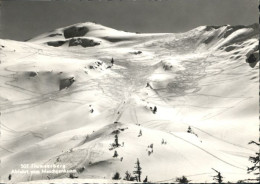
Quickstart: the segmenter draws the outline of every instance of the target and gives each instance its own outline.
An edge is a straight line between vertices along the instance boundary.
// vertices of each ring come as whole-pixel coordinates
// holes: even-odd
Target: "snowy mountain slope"
[[[228,182],[253,177],[247,174],[246,169],[250,164],[247,158],[257,150],[247,144],[251,140],[258,140],[258,69],[258,26],[202,26],[185,33],[175,34],[138,34],[119,31],[92,23],[81,23],[52,31],[25,42],[6,40],[0,40],[1,74],[0,78],[1,138],[1,179],[6,182],[13,169],[21,169],[20,164],[65,164],[67,169],[77,169],[76,177],[81,179],[110,182],[115,173],[119,172],[122,178],[127,170],[132,173],[138,157],[142,168],[142,180],[148,175],[148,180],[154,182],[172,182],[177,177],[184,175],[194,182],[212,182],[213,168],[220,171]],[[69,178],[69,174],[13,174],[11,182]],[[110,150],[115,138],[116,133],[121,146]],[[187,132],[189,125],[195,134]],[[115,149],[118,153],[118,158],[113,157]],[[47,43],[56,43],[55,47]],[[162,139],[168,143],[162,145]],[[115,64],[110,63],[113,57]],[[154,148],[148,148],[152,143]]]

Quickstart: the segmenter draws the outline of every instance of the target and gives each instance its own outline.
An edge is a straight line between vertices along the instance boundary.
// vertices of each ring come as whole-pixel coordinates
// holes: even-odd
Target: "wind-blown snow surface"
[[[142,180],[147,176],[149,182],[172,182],[177,177],[184,175],[194,182],[212,182],[212,176],[216,174],[211,168],[221,171],[225,181],[235,182],[239,180],[254,177],[247,174],[248,158],[258,149],[248,145],[249,140],[258,140],[258,25],[246,26],[202,26],[185,33],[175,34],[138,34],[119,31],[92,23],[82,23],[49,32],[26,42],[20,42],[9,40],[0,40],[0,89],[1,127],[1,181],[6,182],[13,169],[21,169],[20,164],[65,164],[67,169],[85,169],[75,174],[79,181],[94,181],[109,182],[117,171],[123,179],[125,171],[133,172],[136,160],[139,159],[142,167]],[[54,180],[67,178],[68,174],[13,174],[11,181]],[[110,150],[111,145],[114,141],[115,132],[117,131],[120,147]],[[153,143],[153,152],[148,156],[149,147]],[[187,132],[189,125],[195,134]],[[115,149],[118,154],[118,158],[113,157]],[[112,56],[114,60],[114,66],[110,63]],[[153,112],[154,106],[158,107],[157,112]],[[67,182],[77,181],[68,178]],[[162,144],[162,139],[168,143]],[[138,136],[141,129],[142,136]]]

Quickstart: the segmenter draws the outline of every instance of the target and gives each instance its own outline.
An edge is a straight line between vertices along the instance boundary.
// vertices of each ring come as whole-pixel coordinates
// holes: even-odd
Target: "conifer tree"
[[[111,178],[114,180],[120,180],[121,178],[119,173],[117,171],[114,176]]]
[[[149,182],[148,181],[148,177],[146,175],[146,178],[142,181],[145,183]]]
[[[176,178],[176,182],[180,183],[181,184],[187,184],[191,181],[186,178],[188,177],[183,176],[181,177]]]
[[[127,171],[126,170],[124,180],[129,181],[130,181],[131,177],[131,174]]]
[[[249,173],[255,172],[253,173],[258,176],[255,180],[259,182],[260,182],[260,163],[259,158],[260,160],[260,155],[259,151],[255,153],[255,156],[250,156],[249,159],[250,162],[254,164],[253,165],[252,167],[248,167],[247,172],[248,170],[248,174]],[[254,144],[258,146],[259,148],[260,144],[260,143],[255,142],[256,141],[250,141],[249,144]],[[260,138],[259,137],[259,142],[260,142]],[[259,130],[260,132],[260,127]]]
[[[115,147],[119,147],[120,144],[118,142],[118,135],[116,133],[115,138],[115,144],[114,142]]]
[[[138,182],[141,182],[141,176],[142,170],[141,172],[142,169],[140,165],[139,159],[137,159],[136,166],[135,165],[136,170],[132,172],[136,175],[136,177]]]
[[[115,151],[113,157],[118,157],[118,154],[116,150]]]
[[[212,168],[216,173],[217,171],[217,175],[215,176],[213,176],[213,180],[214,180],[220,184],[223,182],[223,176],[220,174],[222,173]]]

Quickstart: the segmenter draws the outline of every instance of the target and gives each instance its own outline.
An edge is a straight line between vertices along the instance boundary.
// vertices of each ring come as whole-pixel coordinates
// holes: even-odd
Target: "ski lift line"
[[[5,124],[1,123],[1,125],[0,125],[3,131],[4,130],[8,132],[16,134],[18,132],[16,132],[11,129],[6,128],[8,127],[2,126]]]
[[[8,139],[3,140],[1,141],[6,141],[6,142],[14,140],[18,138],[23,137],[30,133],[35,137],[37,137],[41,139],[42,140],[44,139],[42,134],[31,131],[22,131],[18,132],[12,131],[9,130],[4,127],[1,128],[6,130],[4,131],[7,131],[14,134],[17,134],[26,133],[22,135],[17,135],[19,136],[15,137]]]
[[[196,147],[199,149],[200,149],[213,157],[221,161],[226,164],[239,169],[244,170],[245,170],[245,169],[234,165],[226,161],[211,153],[203,148],[196,145],[178,136],[173,134],[173,133],[170,132],[168,133],[179,139],[183,140],[183,141]]]
[[[10,153],[14,153],[14,152],[7,149],[1,146],[0,145],[0,149],[4,150]]]
[[[5,112],[5,114],[10,114],[10,113],[22,111],[26,109],[30,109],[34,107],[39,106],[45,103],[50,102],[48,101],[42,101],[37,104],[34,104],[34,105],[22,108],[20,108],[13,110]]]
[[[214,138],[225,142],[232,145],[242,148],[252,151],[254,151],[250,149],[236,144],[232,143],[220,138],[213,135],[209,133],[208,133],[205,131],[192,125],[190,125],[186,123],[183,124],[186,124],[204,133]]]
[[[8,131],[12,133],[16,133],[14,134],[18,133],[22,134],[20,133],[28,133],[26,134],[30,133],[34,135],[35,137],[39,137],[39,138],[43,139],[43,138],[42,134],[36,133],[32,131],[16,131],[8,127],[2,123],[1,124],[2,127],[3,125],[2,129],[3,127],[7,130],[5,131]],[[25,135],[20,135],[22,136],[18,136],[21,137]],[[15,139],[14,137],[13,139]],[[12,140],[11,138],[10,140]]]
[[[201,122],[215,117],[221,115],[221,114],[226,112],[228,110],[233,108],[242,102],[249,99],[249,97],[244,99],[243,99],[236,103],[235,105],[228,107],[222,111],[218,112],[218,113],[208,117],[207,116],[206,114],[200,121],[197,122]]]
[[[189,175],[185,175],[183,176],[190,177],[203,175],[211,174],[213,173],[199,173],[197,174]],[[171,178],[166,180],[156,181],[153,183],[157,183],[169,181],[176,180],[176,176],[175,178]]]
[[[16,108],[18,106],[24,106],[31,105],[35,103],[37,103],[43,100],[47,100],[52,101],[62,102],[75,103],[84,105],[85,104],[80,102],[74,101],[68,101],[55,99],[54,100],[55,96],[49,96],[51,97],[46,96],[45,98],[43,95],[43,98],[39,97],[35,97],[30,99],[20,100],[14,102],[20,102],[27,101],[35,99],[35,101],[26,103],[16,104],[8,105],[8,107],[6,108],[4,108],[4,110]],[[61,98],[66,95],[62,95],[59,97],[56,98]]]
[[[189,175],[187,175],[187,177],[200,176],[200,175],[213,174],[209,172],[207,173],[201,173]],[[186,176],[186,175],[185,174],[185,176]]]
[[[11,79],[13,79],[13,76],[10,76],[6,75],[8,76],[2,75],[0,75],[0,77]],[[9,74],[12,75],[14,74]],[[3,87],[5,86],[0,86]]]
[[[72,101],[70,101],[66,100],[68,101],[64,100],[62,100],[52,99],[52,101],[64,103],[72,103],[76,104],[85,105],[85,103],[83,103],[70,100]]]
[[[206,94],[200,93],[196,93],[196,95],[195,94],[191,95],[193,94],[188,94],[185,96],[195,96],[195,97],[198,96],[207,96],[220,98],[224,98],[237,99],[254,98],[252,97],[227,97],[215,95]]]
[[[13,140],[17,140],[17,138],[24,137],[24,135],[20,135],[22,136],[19,136],[7,139],[2,139],[1,141],[5,142],[9,142]]]
[[[20,104],[16,104],[8,105],[6,109],[5,107],[4,110],[15,108],[18,106],[22,106],[31,105],[35,103],[37,103],[41,101],[47,100],[48,101],[52,100],[53,101],[61,101],[63,100],[58,100],[58,98],[66,97],[68,94],[59,95],[58,97],[55,93],[53,94],[48,95],[50,94],[48,94],[45,96],[46,95],[34,97],[29,99],[20,100],[16,101],[14,101],[14,103],[17,102],[22,102],[24,101],[25,103]],[[83,103],[75,101],[66,101],[69,102],[74,103],[83,104]],[[26,103],[25,101],[29,101],[30,100],[35,100],[32,102],[28,102]],[[57,99],[54,99],[55,98]]]
[[[23,91],[24,93],[24,91],[29,92],[34,95],[35,95],[39,94],[35,91],[28,90],[24,88],[14,85],[8,82],[13,82],[11,81],[7,81],[6,80],[5,85],[10,86],[14,88],[16,88]],[[26,94],[29,95],[31,94]]]
[[[157,121],[162,122],[162,121],[169,122],[173,122],[169,120],[157,119],[159,120],[151,120],[143,122],[141,123],[143,124],[151,122],[159,122]]]
[[[136,112],[136,109],[134,107],[134,112],[137,124],[139,124],[138,119]]]
[[[231,107],[218,107],[204,106],[200,106],[185,104],[181,105],[175,105],[175,107],[191,107],[205,109],[227,109]],[[168,105],[171,107],[173,106]]]
[[[146,124],[152,122],[160,122],[164,121],[165,122],[176,123],[181,124],[185,124],[192,127],[193,128],[194,128],[214,138],[227,143],[232,145],[235,146],[246,149],[252,151],[254,151],[250,149],[236,144],[232,143],[220,138],[213,135],[197,127],[184,122],[181,123],[175,122],[168,120],[162,120],[158,119],[160,120],[151,120],[140,123],[142,124]]]
[[[47,99],[47,102],[51,100],[44,98],[43,99],[39,99],[36,101],[26,103],[20,104],[16,104],[10,105],[5,108],[2,108],[3,111],[6,110],[4,111],[12,109],[20,110],[17,108],[20,108],[24,106],[28,106],[23,108],[29,108],[31,104],[32,105],[37,105],[38,103],[42,103],[46,101]],[[7,112],[2,113],[5,114],[9,112]]]
[[[13,131],[6,129],[8,128],[2,127],[1,128],[2,130],[10,133],[16,134],[18,133]],[[14,139],[14,138],[13,137],[13,139]]]
[[[22,133],[27,131],[17,131],[10,128],[1,122],[1,126],[2,126],[8,130],[13,133]]]

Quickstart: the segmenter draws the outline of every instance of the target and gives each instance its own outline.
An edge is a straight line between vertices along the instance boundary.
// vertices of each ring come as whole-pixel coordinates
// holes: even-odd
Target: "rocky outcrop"
[[[79,45],[83,47],[93,47],[97,45],[101,45],[100,44],[99,42],[95,42],[94,40],[83,38],[78,38],[76,39],[70,39],[69,42],[69,46],[77,46]]]
[[[74,26],[70,27],[64,30],[64,37],[66,38],[70,38],[84,36],[88,31],[89,33],[89,29],[86,27],[77,27]]]
[[[50,46],[58,47],[61,46],[67,42],[65,41],[50,41],[52,42],[48,42],[46,43]]]

